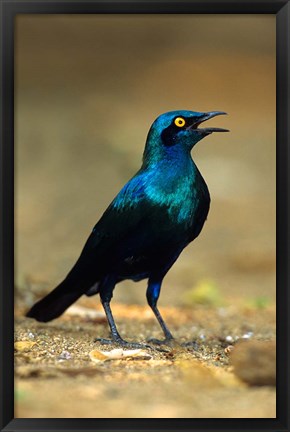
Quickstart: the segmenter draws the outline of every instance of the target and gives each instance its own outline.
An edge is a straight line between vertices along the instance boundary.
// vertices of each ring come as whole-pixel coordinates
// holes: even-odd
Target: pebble
[[[18,341],[14,343],[14,349],[17,351],[28,351],[36,344],[35,342],[27,341],[23,340],[25,341]]]
[[[225,354],[229,355],[232,351],[234,348],[234,346],[232,345],[227,346],[224,350]]]
[[[252,338],[253,334],[253,332],[248,332],[242,336],[242,339],[248,339]]]
[[[60,360],[67,360],[71,359],[71,354],[67,351],[63,351],[58,358]]]
[[[261,341],[247,340],[243,337],[243,341],[241,341],[235,345],[235,349],[230,352],[230,359],[235,375],[240,379],[250,385],[259,386],[268,385],[275,386],[276,380],[276,345],[274,341]]]

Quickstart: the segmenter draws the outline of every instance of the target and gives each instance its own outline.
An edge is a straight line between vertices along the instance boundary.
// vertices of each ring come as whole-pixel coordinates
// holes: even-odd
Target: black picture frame
[[[28,1],[0,0],[1,56],[1,146],[0,207],[1,211],[0,260],[1,295],[0,299],[1,378],[0,412],[1,431],[115,431],[119,430],[134,431],[181,431],[252,430],[264,430],[287,431],[289,426],[289,357],[289,272],[288,268],[289,256],[289,231],[288,227],[289,211],[289,179],[288,175],[289,163],[289,82],[290,70],[289,59],[290,35],[289,31],[290,5],[288,0],[181,0],[134,0],[130,1],[82,0],[36,0]],[[122,419],[14,419],[14,412],[13,321],[14,251],[13,241],[14,231],[14,151],[13,147],[14,139],[13,129],[14,125],[14,19],[17,14],[82,14],[113,13],[194,14],[275,14],[277,27],[277,322],[277,419]]]

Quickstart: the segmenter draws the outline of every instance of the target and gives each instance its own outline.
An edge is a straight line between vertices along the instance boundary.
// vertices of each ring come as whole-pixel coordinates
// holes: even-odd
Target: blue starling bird
[[[198,128],[201,123],[214,117],[226,113],[218,111],[204,113],[182,110],[163,113],[153,123],[148,134],[141,168],[124,186],[109,206],[93,229],[76,263],[63,281],[50,293],[30,309],[26,315],[42,322],[46,322],[58,317],[73,303],[83,295],[90,296],[99,293],[111,331],[112,340],[98,339],[102,342],[112,342],[124,345],[128,344],[119,334],[111,311],[110,304],[116,284],[126,279],[137,281],[148,278],[147,300],[165,335],[164,343],[172,340],[173,336],[167,327],[157,307],[158,300],[163,279],[184,248],[200,234],[209,211],[210,197],[207,185],[191,157],[191,150],[197,142],[214,132],[227,132],[228,130],[214,127]]]

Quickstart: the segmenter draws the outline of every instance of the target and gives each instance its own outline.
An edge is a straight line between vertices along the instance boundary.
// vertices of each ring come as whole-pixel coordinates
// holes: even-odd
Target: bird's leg
[[[162,280],[157,281],[153,281],[149,279],[148,286],[146,294],[148,304],[151,308],[155,315],[163,331],[165,336],[165,340],[151,339],[148,341],[158,344],[165,344],[169,343],[174,339],[171,333],[165,323],[157,307],[157,301],[159,297],[161,286]]]
[[[117,342],[118,343],[123,341],[117,329],[112,313],[109,302],[104,301],[102,304],[105,311],[106,315],[110,328],[113,342]]]
[[[104,296],[104,293],[100,293],[102,304],[105,311],[108,322],[110,327],[112,339],[97,338],[96,337],[95,342],[100,342],[103,344],[116,344],[133,348],[141,348],[148,347],[148,345],[137,343],[133,343],[125,341],[120,335],[117,329],[112,313],[110,306],[110,301],[112,297],[112,292],[108,297],[108,293],[107,292]]]

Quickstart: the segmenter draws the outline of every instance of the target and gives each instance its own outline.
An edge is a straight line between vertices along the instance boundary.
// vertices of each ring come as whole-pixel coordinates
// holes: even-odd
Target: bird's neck
[[[192,160],[189,148],[181,148],[181,145],[166,146],[162,143],[159,135],[155,135],[153,132],[149,132],[145,148],[143,155],[143,159],[142,170],[148,170],[157,168],[161,169],[163,168],[172,171],[173,174],[183,171],[191,170],[193,166],[195,166]]]
[[[156,154],[150,154],[150,157],[144,158],[142,168],[141,166],[141,171],[145,177],[147,187],[153,194],[164,193],[168,195],[171,193],[184,193],[189,194],[196,180],[196,176],[200,175],[198,170],[191,157],[190,152],[181,152],[177,149],[172,147],[163,152],[162,157],[157,157]]]

